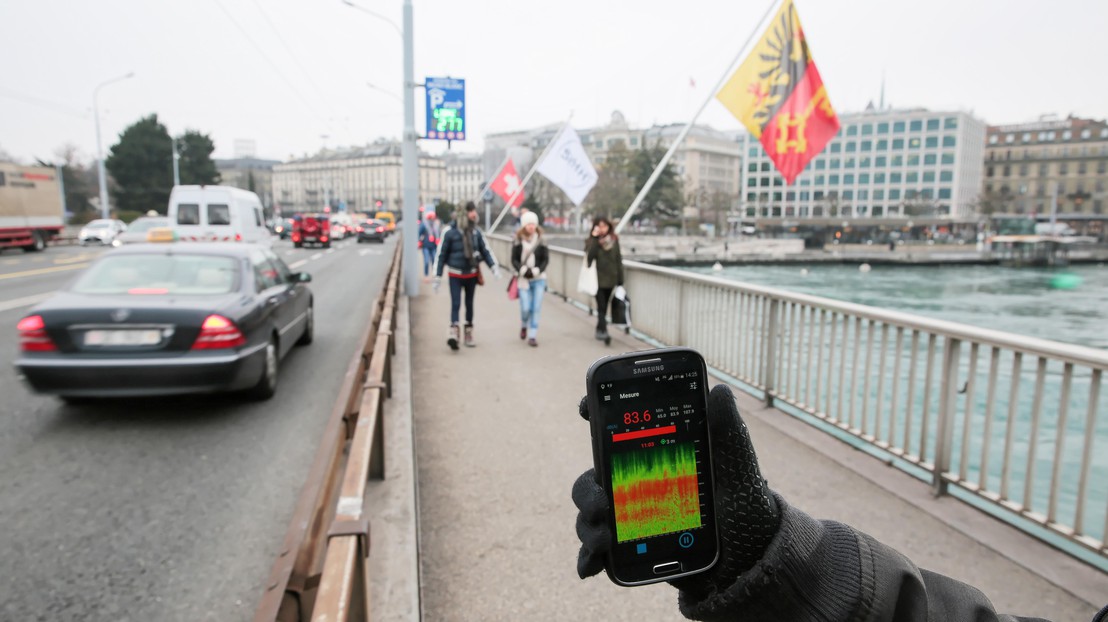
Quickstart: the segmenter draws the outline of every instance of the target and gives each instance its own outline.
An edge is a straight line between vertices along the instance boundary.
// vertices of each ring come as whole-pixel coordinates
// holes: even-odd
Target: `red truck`
[[[62,197],[57,171],[53,168],[21,166],[9,163],[0,163],[0,248],[20,248],[28,252],[39,251],[45,248],[48,242],[56,238],[64,227]]]

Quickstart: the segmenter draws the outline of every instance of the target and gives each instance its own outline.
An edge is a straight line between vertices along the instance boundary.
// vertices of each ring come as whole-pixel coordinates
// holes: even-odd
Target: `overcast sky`
[[[124,127],[152,112],[174,133],[193,128],[213,136],[217,157],[232,157],[234,139],[253,139],[260,157],[279,159],[401,134],[402,41],[392,25],[332,0],[0,0],[0,148],[21,160],[51,157],[64,143],[73,143],[90,159],[96,150],[92,95],[97,84],[132,71],[136,76],[100,90],[101,123],[105,152]],[[621,110],[633,126],[687,122],[716,85],[768,4],[768,0],[615,0],[508,1],[415,0],[415,78],[448,75],[467,79],[467,127],[471,139],[453,146],[454,151],[479,151],[484,134],[559,122],[572,114],[575,128],[606,124],[613,110]],[[841,112],[858,111],[879,98],[882,75],[886,76],[886,101],[896,107],[969,110],[989,123],[1025,122],[1052,112],[1104,119],[1108,110],[1103,30],[1108,21],[1108,2],[1097,0],[797,0],[798,11],[834,107]],[[699,120],[719,129],[738,129],[739,122],[713,100]],[[402,24],[402,0],[358,0],[362,5]],[[417,91],[417,128],[423,128],[423,91]],[[437,153],[446,143],[421,140],[422,148]]]

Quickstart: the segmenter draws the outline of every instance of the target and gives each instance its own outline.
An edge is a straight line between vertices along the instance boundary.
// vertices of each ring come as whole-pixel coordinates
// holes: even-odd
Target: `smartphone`
[[[600,359],[587,372],[587,396],[596,474],[609,500],[610,551],[606,566],[611,581],[624,586],[644,585],[677,578],[709,570],[718,560],[718,541],[707,412],[707,379],[705,361],[696,351],[686,348],[668,348],[627,353]]]

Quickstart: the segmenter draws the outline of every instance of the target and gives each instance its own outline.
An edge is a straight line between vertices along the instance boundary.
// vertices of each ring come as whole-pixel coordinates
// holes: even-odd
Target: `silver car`
[[[117,247],[127,244],[144,243],[147,241],[147,235],[151,229],[162,227],[172,227],[170,220],[166,217],[151,217],[147,216],[138,218],[130,223],[126,230],[115,237],[111,243],[112,246]]]
[[[115,240],[116,236],[125,231],[127,227],[122,221],[113,219],[97,219],[90,222],[83,227],[79,233],[79,241],[81,245],[87,245],[91,243],[97,243],[103,245],[109,245]]]

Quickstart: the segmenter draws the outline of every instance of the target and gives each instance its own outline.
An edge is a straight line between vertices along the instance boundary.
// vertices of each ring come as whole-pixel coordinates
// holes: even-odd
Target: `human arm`
[[[447,227],[443,230],[441,242],[438,247],[435,259],[434,273],[437,278],[441,278],[444,268],[444,264],[451,251],[453,236],[449,235],[451,228]]]
[[[598,257],[599,249],[599,240],[595,237],[590,237],[586,239],[585,246],[585,251],[587,259],[587,265],[591,267]]]
[[[511,254],[511,262],[514,270],[518,273],[521,271],[522,263],[522,245],[518,240],[512,245]]]
[[[620,247],[618,238],[613,245],[614,255],[618,268],[617,285],[623,285],[625,281],[624,276],[625,276],[624,269]]]
[[[945,622],[966,620],[976,622],[1030,622],[1043,620],[997,614],[988,599],[975,588],[945,576],[917,568],[907,557],[846,524],[815,520],[774,493],[762,477],[748,431],[739,414],[729,387],[718,385],[710,393],[708,409],[720,547],[720,559],[709,571],[670,582],[679,589],[679,608],[690,619],[790,622],[801,621]],[[591,468],[574,484],[573,497],[579,509],[577,532],[582,544],[578,559],[578,573],[584,579],[604,568],[610,539],[607,523],[608,499]]]

